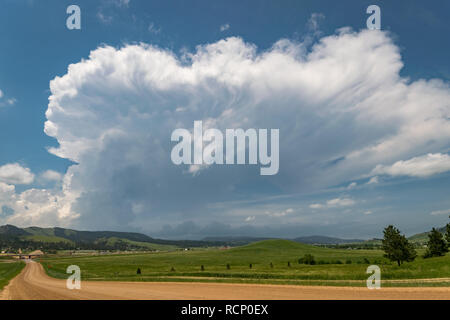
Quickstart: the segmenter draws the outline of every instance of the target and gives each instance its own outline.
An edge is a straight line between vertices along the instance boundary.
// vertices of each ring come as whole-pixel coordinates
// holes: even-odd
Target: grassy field
[[[368,265],[375,264],[380,266],[383,280],[443,278],[450,277],[450,256],[428,259],[418,258],[412,263],[406,263],[399,267],[384,258],[381,250],[342,250],[316,247],[285,240],[268,240],[225,250],[215,249],[142,254],[77,257],[59,257],[42,259],[42,264],[49,275],[58,278],[67,278],[65,271],[68,266],[74,264],[80,266],[84,280],[151,281],[194,281],[284,283],[349,285],[364,285],[367,278],[366,270]],[[306,254],[313,254],[318,265],[300,265],[297,260]],[[429,283],[407,281],[389,283],[393,285],[450,285],[450,282],[442,283],[437,282]],[[137,268],[141,268],[141,274],[137,275]]]
[[[17,275],[18,275],[25,265],[25,263],[21,262],[11,262],[4,259],[0,259],[0,291],[4,286],[8,284],[9,280],[13,278]]]
[[[151,250],[168,251],[173,251],[177,249],[177,247],[173,245],[168,245],[152,243],[145,242],[133,241],[128,239],[124,239],[115,237],[112,237],[107,239],[107,245],[111,246],[112,247],[114,246],[116,242],[123,242],[128,244],[137,246]]]

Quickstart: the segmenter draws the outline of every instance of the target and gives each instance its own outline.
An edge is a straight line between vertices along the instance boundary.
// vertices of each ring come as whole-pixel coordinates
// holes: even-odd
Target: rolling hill
[[[364,242],[364,240],[358,239],[344,239],[331,237],[323,236],[318,236],[316,235],[314,236],[299,237],[294,239],[293,240],[293,241],[306,244],[340,244],[357,243]]]
[[[428,240],[428,234],[430,234],[430,232],[425,232],[417,234],[416,234],[408,238],[411,242],[416,243],[426,243]],[[438,231],[444,234],[446,232],[446,228],[444,227],[436,229],[438,230]]]
[[[108,231],[80,231],[56,227],[52,228],[29,227],[25,228],[21,228],[11,225],[0,226],[0,247],[11,248],[27,248],[68,249],[73,249],[77,248],[84,249],[94,249],[98,250],[105,249],[117,249],[121,250],[132,249],[161,250],[172,250],[187,247],[218,246],[223,244],[222,242],[208,241],[172,240],[155,239],[140,233]]]
[[[195,247],[230,246],[241,246],[263,240],[267,240],[270,238],[252,237],[245,236],[239,237],[209,237],[202,240],[172,240],[156,239],[142,233],[109,231],[81,231],[57,227],[49,228],[33,227],[21,228],[11,225],[0,226],[0,248],[9,248],[16,249],[21,248],[62,250],[63,249],[75,249],[108,250],[112,249],[119,250],[128,250],[132,249],[145,250],[160,250],[164,251],[182,248]],[[291,240],[298,243],[317,245],[345,245],[350,244],[357,245],[372,244],[377,246],[381,244],[381,240],[377,239],[368,240],[352,239],[344,239],[333,237],[316,235],[299,237]],[[423,244],[427,242],[429,232],[424,232],[409,237],[410,241],[417,244]],[[445,227],[437,229],[442,232],[445,232]]]

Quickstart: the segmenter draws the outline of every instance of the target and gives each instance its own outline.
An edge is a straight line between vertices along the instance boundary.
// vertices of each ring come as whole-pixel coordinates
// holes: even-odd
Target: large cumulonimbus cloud
[[[323,188],[370,176],[375,167],[385,168],[399,161],[448,151],[450,138],[450,90],[448,84],[438,80],[420,80],[412,82],[398,75],[402,65],[399,49],[386,32],[365,30],[358,32],[342,28],[334,35],[324,37],[311,47],[285,39],[277,42],[268,50],[260,52],[255,46],[235,37],[200,46],[191,54],[179,57],[172,52],[144,44],[116,48],[105,46],[92,51],[88,59],[70,65],[66,74],[51,81],[51,96],[46,116],[45,133],[58,140],[59,147],[49,150],[54,154],[78,163],[69,168],[63,183],[61,202],[65,212],[56,211],[55,216],[83,227],[117,228],[131,226],[153,229],[166,223],[190,220],[212,219],[227,222],[227,216],[211,216],[207,208],[211,203],[243,199],[247,197]],[[204,125],[224,130],[228,128],[280,128],[280,170],[276,176],[259,176],[259,166],[210,166],[197,171],[185,166],[176,166],[170,161],[171,133],[176,128],[191,129],[195,120],[203,120]]]

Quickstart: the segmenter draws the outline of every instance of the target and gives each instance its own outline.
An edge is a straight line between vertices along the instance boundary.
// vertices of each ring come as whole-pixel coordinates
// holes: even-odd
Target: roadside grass
[[[9,283],[10,280],[20,273],[23,268],[24,268],[25,264],[24,262],[12,262],[6,261],[4,262],[0,262],[0,290]]]
[[[47,258],[40,260],[49,276],[65,279],[68,275],[64,272],[68,266],[74,264],[81,268],[81,275],[83,280],[134,281],[187,281],[264,283],[366,286],[365,280],[370,276],[365,272],[368,266],[374,264],[380,266],[382,280],[386,280],[385,284],[394,286],[419,286],[450,285],[448,281],[430,283],[424,281],[392,282],[388,280],[404,279],[450,278],[450,256],[429,259],[417,258],[413,263],[404,263],[400,267],[384,258],[382,250],[347,250],[315,247],[286,240],[267,240],[240,247],[223,250],[200,250],[142,254],[74,257]],[[312,254],[316,261],[324,264],[309,265],[299,264],[297,260],[306,254]],[[136,274],[137,267],[141,269],[141,275]],[[200,270],[203,264],[204,270]]]

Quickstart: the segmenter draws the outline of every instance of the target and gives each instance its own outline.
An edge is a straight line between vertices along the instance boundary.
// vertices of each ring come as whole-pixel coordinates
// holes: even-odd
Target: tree
[[[401,234],[399,230],[390,224],[389,226],[384,229],[384,237],[382,241],[382,248],[385,252],[385,257],[392,261],[396,261],[399,267],[403,262],[413,262],[417,255],[416,251],[411,243],[407,240],[405,236]]]
[[[450,247],[450,224],[449,222],[446,226],[446,232],[445,237],[447,242],[447,246]],[[450,216],[449,217],[450,219]]]
[[[445,242],[443,234],[436,229],[434,227],[431,232],[428,235],[429,239],[427,245],[427,250],[424,256],[424,258],[426,258],[445,255],[446,252],[448,252],[448,247],[446,242]]]

